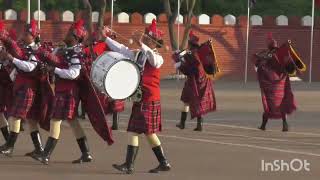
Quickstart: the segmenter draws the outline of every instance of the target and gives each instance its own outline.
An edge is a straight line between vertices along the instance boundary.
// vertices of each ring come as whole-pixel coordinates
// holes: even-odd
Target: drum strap
[[[139,67],[141,72],[143,72],[145,64],[147,60],[147,56],[141,51],[139,51],[136,56],[135,62]]]

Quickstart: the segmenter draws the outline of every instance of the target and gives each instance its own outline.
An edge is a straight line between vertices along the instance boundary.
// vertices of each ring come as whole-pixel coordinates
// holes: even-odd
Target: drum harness
[[[142,94],[143,96],[142,89],[142,85],[141,85],[143,73],[145,64],[147,60],[147,58],[146,53],[140,50],[136,53],[135,59],[133,60],[135,63],[139,68],[141,77],[140,81],[139,86],[134,94],[128,98],[130,100],[128,101],[140,102],[142,99]],[[157,52],[156,50],[153,51]]]

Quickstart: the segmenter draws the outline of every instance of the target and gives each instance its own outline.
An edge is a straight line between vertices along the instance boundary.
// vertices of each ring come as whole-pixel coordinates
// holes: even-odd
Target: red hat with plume
[[[146,26],[145,33],[154,38],[158,40],[162,39],[162,37],[164,34],[162,31],[157,28],[156,19],[153,19],[151,25],[148,27],[147,28]]]
[[[273,35],[270,31],[267,36],[268,48],[271,49],[278,47],[278,45],[277,41],[273,38]]]
[[[72,25],[70,28],[70,29],[73,33],[73,35],[80,39],[84,39],[87,34],[87,32],[85,28],[84,27],[84,21],[81,19],[80,19],[73,24]]]
[[[191,30],[189,34],[189,42],[195,44],[197,44],[199,41],[199,37],[196,36],[192,30]]]
[[[27,24],[25,30],[25,31],[30,33],[33,37],[37,37],[38,36],[40,32],[38,28],[37,23],[35,20],[31,20],[30,24]]]
[[[6,31],[4,23],[1,19],[0,21],[0,33],[4,34],[6,36],[10,35],[9,34],[7,30]]]

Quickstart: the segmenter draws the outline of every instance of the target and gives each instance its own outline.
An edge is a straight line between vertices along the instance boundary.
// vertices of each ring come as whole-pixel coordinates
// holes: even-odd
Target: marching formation
[[[134,170],[134,164],[139,151],[139,135],[144,134],[150,145],[159,163],[157,167],[150,170],[151,174],[163,171],[168,171],[172,168],[167,158],[160,140],[157,135],[162,129],[160,87],[160,68],[165,61],[158,51],[163,45],[163,32],[157,28],[156,19],[139,35],[135,35],[133,41],[140,49],[131,49],[117,41],[113,31],[105,27],[89,36],[84,26],[84,22],[80,19],[70,27],[63,41],[64,45],[55,48],[49,43],[41,42],[39,36],[40,32],[35,21],[25,26],[21,39],[17,41],[14,31],[5,30],[4,23],[0,21],[0,128],[6,142],[0,148],[0,153],[7,156],[12,156],[16,142],[19,136],[22,122],[27,124],[34,147],[33,151],[25,154],[47,166],[60,137],[60,130],[62,121],[66,121],[70,126],[81,151],[81,156],[71,163],[84,163],[91,162],[93,158],[88,145],[88,139],[79,121],[76,117],[79,105],[86,112],[94,130],[107,144],[112,145],[114,141],[111,130],[118,130],[119,113],[124,110],[124,100],[130,98],[133,102],[132,110],[127,129],[128,135],[127,151],[124,163],[112,165],[116,169],[127,174],[132,174]],[[175,126],[180,129],[185,129],[189,110],[192,119],[197,118],[197,124],[194,131],[203,131],[204,114],[216,111],[216,104],[213,81],[220,70],[214,49],[212,39],[200,44],[199,38],[191,31],[189,35],[188,48],[182,51],[173,52],[174,67],[187,77],[181,95],[182,106],[180,122]],[[264,110],[262,117],[262,123],[259,129],[265,130],[269,119],[283,119],[283,131],[288,131],[287,115],[296,110],[296,105],[290,83],[289,76],[299,72],[303,72],[306,68],[289,41],[279,47],[270,33],[267,40],[267,49],[255,54],[252,63],[256,66]],[[38,128],[48,131],[49,136],[44,146]],[[112,127],[108,126],[107,114],[113,116]]]

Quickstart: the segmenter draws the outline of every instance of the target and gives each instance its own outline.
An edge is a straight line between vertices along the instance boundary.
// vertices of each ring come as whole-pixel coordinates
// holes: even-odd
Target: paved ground
[[[32,148],[29,136],[25,133],[19,138],[14,158],[0,157],[0,179],[8,179],[12,180],[19,179],[75,179],[80,180],[92,178],[92,180],[109,179],[120,180],[125,179],[136,180],[140,179],[201,180],[232,180],[237,179],[242,180],[274,179],[289,180],[312,180],[319,179],[320,173],[320,114],[319,110],[320,94],[320,83],[311,84],[297,83],[293,85],[299,106],[299,111],[290,117],[291,132],[281,133],[281,121],[273,120],[268,125],[268,131],[263,132],[256,129],[261,120],[261,106],[259,90],[256,83],[243,84],[232,82],[217,82],[216,87],[216,93],[218,105],[218,111],[207,116],[206,120],[205,131],[201,133],[191,131],[195,125],[195,121],[188,121],[187,129],[182,131],[175,128],[175,124],[180,115],[178,111],[181,106],[179,102],[180,90],[183,85],[182,81],[162,81],[164,131],[161,135],[161,139],[173,168],[171,172],[158,175],[148,174],[147,170],[158,165],[145,139],[141,138],[141,150],[136,161],[136,172],[133,176],[122,175],[112,169],[111,163],[123,162],[124,158],[127,138],[124,130],[129,116],[130,104],[126,108],[126,112],[121,115],[121,131],[113,132],[116,142],[113,146],[109,147],[100,140],[86,121],[82,122],[86,130],[95,160],[92,164],[74,165],[69,163],[80,155],[78,148],[70,130],[67,126],[63,127],[61,140],[52,156],[52,163],[48,166],[43,166],[33,160],[21,156]],[[262,160],[269,162],[276,160],[283,160],[289,162],[296,158],[307,161],[311,164],[309,172],[304,170],[297,172],[262,172]],[[297,168],[299,164],[293,164]]]

